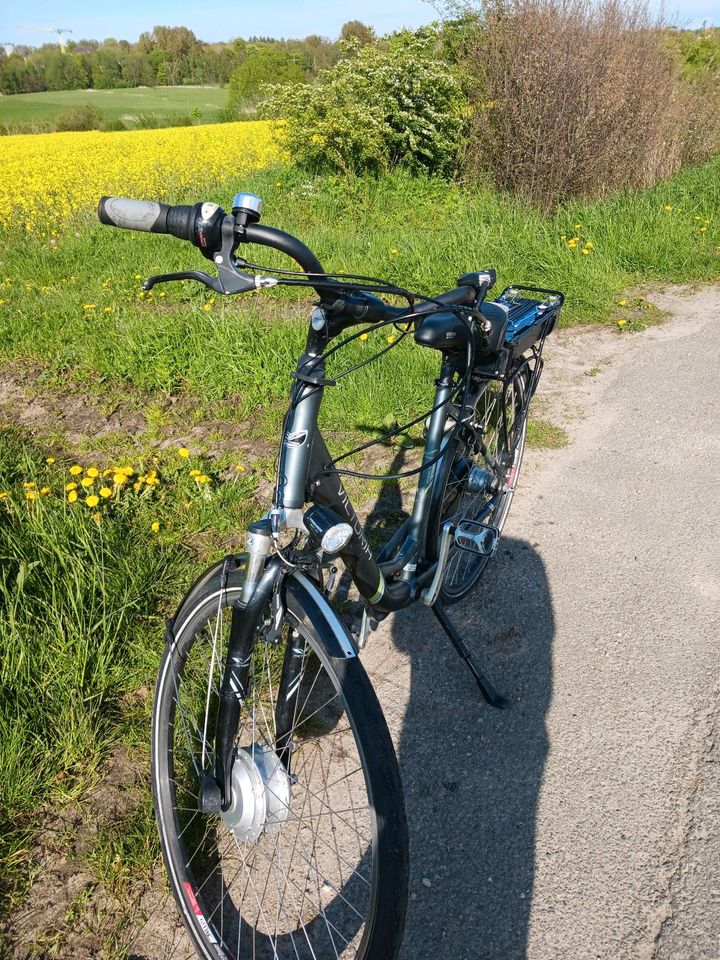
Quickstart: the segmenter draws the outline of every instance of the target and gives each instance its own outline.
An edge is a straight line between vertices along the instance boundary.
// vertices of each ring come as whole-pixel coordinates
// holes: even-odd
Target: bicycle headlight
[[[354,533],[352,526],[343,520],[329,508],[318,505],[314,505],[306,511],[303,518],[307,530],[320,545],[323,551],[329,554],[339,553],[347,544]]]

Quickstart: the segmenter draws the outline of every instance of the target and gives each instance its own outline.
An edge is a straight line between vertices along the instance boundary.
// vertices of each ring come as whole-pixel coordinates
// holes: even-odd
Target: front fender
[[[338,659],[349,659],[358,655],[350,633],[345,625],[316,584],[304,574],[295,570],[285,581],[286,598],[293,601],[293,606],[302,613],[322,642],[329,656]]]

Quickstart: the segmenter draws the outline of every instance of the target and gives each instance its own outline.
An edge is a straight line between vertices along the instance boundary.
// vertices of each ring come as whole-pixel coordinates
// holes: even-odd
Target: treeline
[[[143,33],[137,43],[109,38],[101,42],[93,40],[67,41],[65,51],[61,52],[58,44],[48,43],[38,48],[17,47],[8,55],[0,48],[0,93],[7,95],[22,93],[84,89],[108,89],[163,85],[225,85],[239,68],[244,68],[252,84],[258,74],[262,82],[277,77],[310,81],[322,70],[332,67],[340,58],[340,43],[317,35],[312,35],[300,40],[278,40],[262,37],[234,40],[227,43],[203,43],[186,27],[156,26],[151,32]],[[373,37],[372,30],[358,21],[350,21],[343,26],[340,40],[354,38],[365,43]]]

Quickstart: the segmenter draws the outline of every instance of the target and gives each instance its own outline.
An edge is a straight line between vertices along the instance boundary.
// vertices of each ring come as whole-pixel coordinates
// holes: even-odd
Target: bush
[[[104,125],[104,119],[102,114],[93,106],[89,104],[84,104],[67,109],[56,116],[54,120],[55,129],[59,132],[79,131],[100,130]]]
[[[712,120],[712,109],[705,109],[706,123],[694,123],[694,92],[687,86],[682,87],[677,65],[660,30],[643,3],[602,0],[593,5],[580,0],[483,0],[474,21],[457,33],[457,58],[471,79],[472,119],[462,167],[468,174],[488,176],[497,184],[549,209],[567,197],[603,195],[622,188],[635,189],[650,185],[678,169],[685,161],[701,159],[712,152],[718,120]]]
[[[449,175],[453,173],[466,109],[466,101],[456,69],[440,59],[438,35],[430,28],[413,33],[403,31],[379,43],[360,44],[356,41],[345,45],[345,57],[335,67],[320,74],[318,85],[274,86],[267,88],[268,99],[259,106],[262,115],[284,121],[277,129],[283,144],[296,161],[313,169],[346,172],[379,172],[400,165],[413,170]]]
[[[251,50],[246,58],[230,77],[228,106],[235,114],[234,120],[240,111],[255,104],[260,97],[262,86],[269,83],[292,84],[302,83],[305,77],[302,67],[294,56],[272,44],[264,44]]]

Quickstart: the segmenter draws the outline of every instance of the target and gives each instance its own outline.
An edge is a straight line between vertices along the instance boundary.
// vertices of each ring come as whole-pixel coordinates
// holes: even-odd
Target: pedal
[[[473,554],[485,557],[492,557],[496,551],[500,535],[500,531],[492,525],[470,520],[463,520],[458,523],[454,537],[454,543],[460,549]]]

